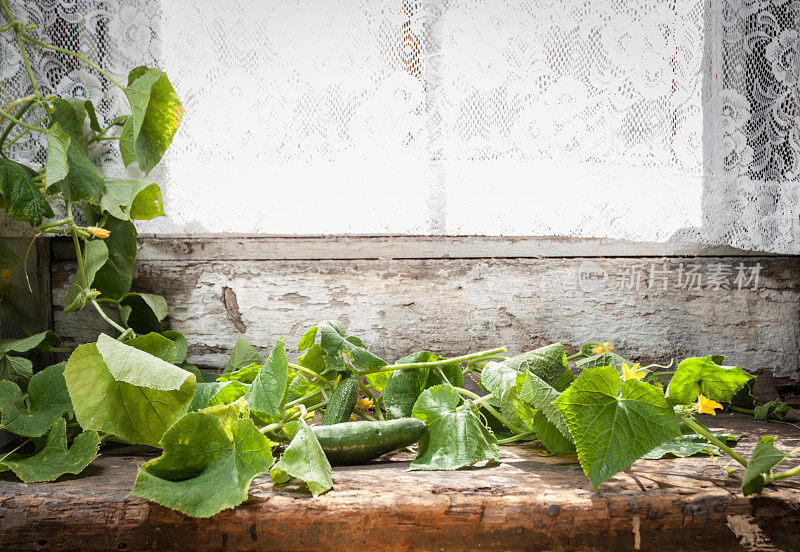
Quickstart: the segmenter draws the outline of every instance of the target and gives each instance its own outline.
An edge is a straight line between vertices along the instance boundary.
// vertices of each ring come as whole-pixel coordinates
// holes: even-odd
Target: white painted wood
[[[166,295],[170,308],[171,327],[185,334],[191,343],[189,361],[205,366],[222,367],[239,333],[233,323],[240,315],[247,339],[265,349],[285,335],[290,350],[305,329],[321,319],[338,319],[388,361],[422,348],[449,355],[506,345],[513,354],[555,341],[575,346],[590,340],[611,340],[623,356],[644,361],[717,353],[726,353],[728,362],[790,384],[798,380],[798,346],[800,342],[800,259],[781,257],[700,257],[667,259],[670,277],[666,291],[659,278],[650,279],[649,267],[663,268],[661,260],[630,257],[593,259],[607,275],[605,286],[589,294],[578,285],[578,270],[585,258],[507,259],[305,260],[197,260],[205,255],[216,256],[219,245],[212,240],[199,249],[186,250],[186,260],[158,259],[158,247],[147,240],[143,249],[152,253],[139,261],[135,289]],[[758,263],[762,268],[757,289],[676,289],[678,266],[697,265],[705,275],[721,264],[735,268],[741,262],[751,267]],[[68,337],[69,344],[92,340],[100,330],[109,331],[89,310],[65,317],[58,306],[54,312],[56,333]],[[56,306],[65,292],[72,267],[69,262],[56,262],[53,274],[53,289]],[[643,270],[638,289],[614,289],[620,278],[634,265]],[[234,292],[240,313],[227,313],[222,297],[225,286]]]
[[[218,235],[166,236],[141,236],[137,258],[142,261],[182,261],[356,259],[378,259],[541,258],[661,256],[750,256],[763,254],[739,250],[729,247],[680,242],[651,243],[619,240],[551,237],[414,236],[248,236]],[[75,257],[71,242],[55,242],[54,255],[56,259],[71,259]]]

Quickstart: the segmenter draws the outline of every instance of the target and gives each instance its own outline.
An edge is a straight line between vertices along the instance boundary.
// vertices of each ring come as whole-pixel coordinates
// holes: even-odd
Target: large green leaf
[[[766,482],[765,476],[769,475],[772,469],[786,458],[786,454],[782,452],[773,446],[776,439],[776,436],[762,436],[757,443],[750,459],[748,462],[742,482],[742,489],[744,496],[748,496],[761,493]]]
[[[44,332],[38,333],[24,338],[0,340],[0,352],[6,353],[11,352],[16,352],[21,353],[30,351],[35,349],[46,351],[59,340],[54,332],[49,330]]]
[[[65,133],[58,122],[54,122],[47,130],[46,134],[47,138],[47,144],[46,177],[51,184],[55,184],[67,177],[69,171],[68,152],[70,141],[69,135]]]
[[[282,416],[288,382],[288,365],[284,349],[285,344],[281,337],[277,342],[263,366],[253,381],[245,396],[251,411],[268,420],[274,421]]]
[[[477,410],[473,404],[468,401],[460,405],[461,399],[459,395],[452,387],[441,385],[424,390],[413,408],[412,415],[426,423],[428,432],[419,443],[419,454],[410,466],[410,470],[455,470],[485,460],[499,460],[499,452],[496,439],[490,430],[480,420],[476,414]]]
[[[119,299],[124,295],[129,292],[132,280],[132,273],[137,247],[137,231],[132,222],[109,216],[104,224],[104,228],[110,231],[110,236],[103,241],[108,249],[109,259],[97,273],[94,279],[93,285],[104,297],[112,299]]]
[[[178,351],[174,342],[170,339],[158,333],[152,332],[147,334],[138,336],[125,342],[125,344],[145,352],[171,364],[176,364],[178,357]]]
[[[176,348],[176,359],[172,364],[180,365],[185,362],[188,352],[188,342],[185,336],[174,330],[168,330],[160,333],[161,335],[171,340],[174,344]],[[200,377],[197,381],[201,381]]]
[[[84,100],[65,100],[57,97],[53,102],[53,111],[49,118],[51,127],[59,126],[52,132],[48,132],[48,157],[51,151],[57,152],[56,164],[58,168],[56,176],[64,176],[56,180],[47,172],[47,186],[57,186],[67,200],[74,201],[82,200],[94,205],[98,205],[104,189],[104,179],[98,168],[92,163],[88,156],[88,147],[84,138],[83,126],[86,116]],[[66,160],[67,170],[64,172],[62,165]],[[48,172],[51,165],[48,159]],[[66,155],[62,157],[64,147]],[[64,135],[68,136],[68,140],[64,139]]]
[[[244,338],[240,336],[237,341],[232,350],[231,355],[225,368],[224,373],[232,372],[249,365],[254,364],[263,365],[264,361],[254,347]]]
[[[221,382],[232,381],[236,381],[247,384],[251,384],[264,366],[257,364],[251,364],[240,368],[232,372],[222,374],[216,379]]]
[[[139,179],[115,179],[105,181],[105,191],[100,202],[100,207],[116,218],[124,220],[149,220],[164,215],[162,195],[160,188],[157,184]]]
[[[346,354],[356,372],[362,372],[382,367],[387,364],[384,360],[369,352],[359,340],[354,340],[345,336],[345,330],[341,323],[334,321],[325,321],[318,325],[320,336],[320,344],[327,369],[342,372],[348,370],[343,358]],[[383,378],[373,378],[376,382],[380,382]]]
[[[629,466],[659,445],[680,435],[677,419],[672,408],[658,388],[634,379],[622,382],[619,373],[611,366],[585,369],[570,387],[563,392],[554,403],[562,413],[576,444],[579,461],[584,471],[596,488],[603,482]]]
[[[132,442],[157,446],[164,432],[186,412],[194,396],[196,384],[194,375],[147,353],[121,343],[103,334],[96,343],[79,346],[69,358],[64,374],[77,419],[82,427],[110,433]]]
[[[548,384],[553,385],[568,367],[565,351],[563,345],[559,343],[555,343],[510,358],[503,361],[504,364],[520,372],[530,372],[536,375]]]
[[[119,303],[120,320],[125,324],[137,333],[160,332],[164,329],[161,322],[168,316],[168,308],[166,300],[159,294],[135,293],[127,293],[120,298]]]
[[[662,458],[667,455],[682,458],[700,454],[706,455],[717,456],[721,455],[720,449],[701,436],[694,433],[691,429],[682,427],[684,435],[659,445],[646,454],[643,458],[653,460]],[[724,442],[726,441],[734,443],[740,439],[741,435],[719,432],[711,432],[714,436]]]
[[[681,362],[671,380],[667,390],[667,398],[674,404],[687,404],[694,403],[700,394],[712,400],[722,402],[730,402],[735,393],[755,377],[734,366],[722,366],[716,363],[713,355],[700,358],[696,357],[687,359]]]
[[[84,252],[84,270],[87,282],[87,287],[91,288],[92,284],[97,273],[108,260],[109,256],[108,249],[103,240],[99,239],[85,241]],[[64,302],[64,306],[70,306],[82,291],[81,281],[82,275],[76,272],[65,296]]]
[[[156,69],[140,68],[133,69],[129,78],[129,84],[125,91],[132,109],[132,131],[132,137],[136,158],[142,171],[147,174],[156,166],[169,146],[180,124],[184,111],[166,74]],[[131,134],[126,138],[131,139]]]
[[[49,218],[54,216],[52,209],[33,178],[36,173],[24,165],[12,161],[0,155],[0,195],[2,195],[2,205],[13,219],[28,223],[34,226],[39,226],[44,218]]]
[[[303,351],[312,347],[315,343],[318,328],[317,326],[313,326],[307,330],[300,339],[297,346],[297,351]]]
[[[49,430],[53,423],[72,407],[63,374],[64,364],[59,364],[48,367],[32,376],[28,387],[27,394],[27,406],[22,392],[15,383],[5,380],[0,382],[0,410],[2,414],[2,428],[25,437],[39,437],[43,435]]]
[[[578,360],[575,365],[578,370],[586,370],[584,369],[606,366],[612,366],[616,369],[618,373],[622,373],[623,364],[627,364],[632,367],[635,363],[626,359],[615,353],[609,352],[605,352],[605,353],[594,355]]]
[[[31,361],[25,358],[3,354],[0,354],[0,380],[9,380],[22,388],[26,387],[33,374],[33,365]]]
[[[561,412],[553,403],[558,399],[561,394],[553,387],[533,373],[528,373],[523,375],[523,379],[519,387],[519,399],[531,405],[540,411],[547,420],[560,432],[564,439],[571,442],[573,441],[568,425]]]
[[[53,423],[48,433],[45,445],[42,449],[28,455],[14,453],[0,461],[0,471],[10,470],[25,483],[52,481],[65,474],[79,474],[88,466],[97,455],[100,442],[97,432],[90,430],[84,431],[76,437],[71,447],[67,449],[66,428],[66,421],[62,418]]]
[[[274,461],[272,454],[273,443],[263,436],[248,418],[229,422],[227,431],[220,418],[208,413],[193,412],[187,414],[179,420],[165,433],[161,442],[164,454],[140,466],[131,495],[146,499],[195,517],[209,517],[225,509],[233,508],[247,499],[249,486],[256,476],[267,471]]]
[[[406,417],[410,417],[415,403],[424,389],[429,376],[429,368],[423,368],[393,371],[388,379],[382,396],[382,400],[388,420]],[[407,364],[421,362],[429,362],[438,360],[442,358],[430,352],[423,351],[408,355],[396,361],[395,364]]]
[[[297,362],[299,365],[309,369],[319,374],[325,372],[326,368],[323,351],[320,344],[315,344],[299,357]]]
[[[301,418],[298,422],[297,431],[282,457],[272,469],[270,473],[272,480],[276,483],[285,483],[292,477],[299,479],[306,483],[314,498],[333,488],[331,466],[314,433]]]

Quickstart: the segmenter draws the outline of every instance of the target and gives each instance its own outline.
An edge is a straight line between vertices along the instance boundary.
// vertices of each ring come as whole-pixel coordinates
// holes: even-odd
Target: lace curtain
[[[649,1],[463,0],[233,1],[221,4],[210,0],[13,0],[12,5],[46,41],[82,51],[121,77],[138,64],[156,65],[168,73],[186,108],[184,123],[161,167],[151,175],[162,184],[169,216],[143,225],[150,232],[491,234],[626,238],[645,241],[694,240],[781,253],[800,253],[800,128],[798,100],[800,6],[798,0]],[[126,109],[125,98],[104,79],[64,55],[31,50],[32,62],[47,92],[104,98],[99,111],[108,119]],[[25,92],[28,85],[9,32],[0,35],[0,94]],[[39,136],[29,136],[13,145],[10,156],[40,163],[44,150]],[[97,155],[109,175],[124,172],[108,150]]]

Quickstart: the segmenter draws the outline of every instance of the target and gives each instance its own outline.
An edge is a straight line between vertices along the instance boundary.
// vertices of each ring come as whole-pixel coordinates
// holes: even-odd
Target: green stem
[[[129,335],[128,329],[124,328],[112,320],[102,309],[95,299],[91,297],[90,301],[93,306],[104,320],[122,334],[120,337]]]
[[[497,441],[498,445],[503,445],[512,443],[517,441],[524,440],[531,438],[536,438],[536,431],[531,431],[516,435],[503,439]]]
[[[33,335],[27,326],[23,321],[19,313],[14,305],[7,300],[3,302],[3,303],[22,331],[28,336]]]
[[[21,120],[22,117],[27,111],[34,102],[36,100],[30,100],[26,103],[20,108],[16,114],[16,118]],[[0,147],[2,147],[4,143],[11,131],[16,124],[12,122],[7,126],[2,135],[0,135]],[[8,112],[10,112],[14,103],[13,101],[7,108]]]
[[[8,113],[1,109],[0,110],[0,118],[4,118],[20,126],[30,130],[39,132],[46,133],[46,130],[28,124],[14,117]]]
[[[362,410],[355,407],[354,412],[354,413],[359,416],[366,420],[371,421],[379,421]]]
[[[667,372],[661,372],[653,371],[647,375],[652,376],[671,376],[675,374],[676,373],[675,371]]]
[[[472,401],[474,405],[475,404],[479,404],[494,397],[494,395],[490,393],[489,394],[482,396],[481,397],[477,399]]]
[[[314,371],[297,364],[289,363],[288,364],[289,367],[306,375],[317,379],[325,385],[331,388],[334,388],[330,381]]]
[[[103,69],[96,63],[90,60],[81,54],[77,52],[42,42],[23,32],[21,34],[24,39],[43,48],[63,53],[71,56],[77,58],[96,70],[124,92],[125,87],[111,76],[108,72]]]
[[[24,441],[19,445],[10,451],[8,453],[4,454],[2,458],[0,458],[0,462],[2,462],[6,460],[6,458],[30,442],[31,442],[31,439],[27,439]]]
[[[30,132],[30,129],[26,129],[23,131],[6,144],[2,146],[3,149],[7,149],[11,147],[15,143]],[[45,116],[34,123],[34,127],[38,125],[45,121],[49,117]]]
[[[725,452],[736,461],[745,467],[747,467],[748,463],[746,459],[745,459],[716,437],[704,426],[693,417],[683,414],[678,414],[678,416],[683,422],[697,433]]]
[[[792,477],[796,475],[800,475],[800,464],[794,468],[784,471],[776,473],[766,476],[767,481],[771,482]]]
[[[39,227],[39,232],[45,232],[53,228],[74,222],[74,220],[72,217],[68,217],[55,221],[45,224]]]
[[[357,373],[363,375],[400,370],[425,368],[426,367],[433,368],[439,366],[439,367],[462,362],[487,356],[499,354],[508,351],[503,347],[479,352],[467,355],[453,357],[437,361],[392,365],[387,365],[374,369]]]
[[[567,361],[570,361],[585,357],[585,355],[581,352],[579,352],[575,354],[567,357]]]
[[[61,347],[52,347],[47,351],[49,352],[59,354],[69,354],[73,352],[75,348]]]
[[[493,395],[489,394],[482,397],[471,391],[457,387],[453,387],[453,389],[463,396],[467,396],[472,400],[473,404],[479,404],[493,397]],[[504,425],[510,429],[514,426],[489,404],[482,404],[483,407],[494,417]]]

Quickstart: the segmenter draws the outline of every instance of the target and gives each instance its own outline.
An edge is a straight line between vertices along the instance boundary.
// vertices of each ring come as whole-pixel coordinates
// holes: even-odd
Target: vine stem
[[[716,437],[704,426],[693,417],[683,414],[678,414],[678,416],[683,422],[697,433],[728,454],[732,458],[746,468],[748,464],[747,460],[745,459]]]
[[[124,91],[125,87],[115,79],[106,71],[97,64],[79,53],[74,51],[45,43],[38,40],[24,32],[20,32],[21,36],[26,40],[43,48],[64,53],[82,61],[96,70],[111,82],[119,88]],[[7,0],[0,0],[0,2],[4,2]]]
[[[316,379],[317,379],[325,385],[332,388],[333,386],[330,381],[314,371],[297,364],[289,363],[288,362],[288,366],[293,369]]]
[[[515,435],[504,439],[497,440],[498,445],[503,445],[508,444],[522,440],[530,438],[536,438],[536,431],[530,431],[524,433]]]
[[[421,362],[404,364],[386,365],[375,369],[358,372],[358,375],[365,375],[383,372],[387,372],[399,370],[424,368],[427,367],[434,368],[462,362],[487,356],[506,352],[508,350],[505,347],[501,347],[471,354],[448,358],[442,360],[429,362]]]
[[[121,326],[112,320],[103,310],[93,297],[90,301],[93,306],[103,319],[117,330],[121,334],[120,338],[124,335],[129,335],[131,332]]]
[[[0,462],[5,461],[7,457],[21,448],[28,443],[31,442],[31,439],[27,439],[24,441],[19,445],[10,451],[8,453],[4,454],[2,458],[0,458]]]
[[[10,114],[1,109],[0,110],[0,117],[7,119],[13,123],[29,130],[46,133],[46,130],[30,125],[14,117]]]
[[[767,481],[771,482],[792,477],[796,475],[800,475],[800,464],[794,468],[767,476]]]

